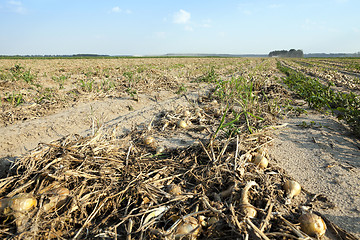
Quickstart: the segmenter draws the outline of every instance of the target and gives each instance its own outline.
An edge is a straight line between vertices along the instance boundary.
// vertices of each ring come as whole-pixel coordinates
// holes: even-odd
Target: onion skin
[[[3,213],[6,208],[8,207],[9,203],[9,198],[3,198],[5,199],[0,199],[0,213]]]
[[[193,217],[190,216],[183,220],[184,221],[177,226],[175,233],[175,238],[176,240],[181,239],[196,239],[200,231],[200,227],[201,227],[198,221],[198,220]]]
[[[160,146],[156,148],[156,154],[158,155],[162,154],[165,150],[166,149],[162,146]]]
[[[325,223],[323,219],[319,216],[313,213],[306,213],[302,215],[301,215],[299,219],[301,230],[307,234],[312,237],[320,237],[324,235],[326,231],[327,228]]]
[[[145,145],[150,145],[154,143],[155,141],[155,140],[152,136],[148,136],[144,138],[143,141]]]
[[[35,197],[31,194],[25,193],[20,193],[9,199],[8,206],[15,212],[27,212],[33,209],[37,205],[37,201]]]
[[[253,206],[249,203],[248,196],[248,192],[251,187],[256,185],[258,184],[254,181],[249,181],[251,182],[248,182],[242,191],[240,202],[241,206],[241,211],[245,218],[253,218],[256,216],[257,212],[254,206]]]
[[[184,128],[183,129],[187,128],[187,124],[184,120],[180,120],[177,122],[177,126],[180,128]]]
[[[259,168],[263,169],[267,168],[268,164],[268,160],[262,155],[258,153],[254,156],[253,161],[253,163],[259,167]]]
[[[53,195],[49,197],[49,202],[44,204],[43,206],[43,210],[46,212],[47,212],[55,208],[59,208],[65,204],[67,200],[70,193],[69,189],[68,189],[64,187],[62,187],[54,189],[47,194],[51,195]]]
[[[181,187],[179,185],[175,184],[171,184],[167,186],[167,192],[172,195],[180,195],[182,192]]]
[[[286,194],[285,204],[289,204],[291,203],[291,199],[296,196],[300,194],[301,192],[301,188],[300,184],[295,181],[291,180],[289,180],[285,182],[283,186],[284,189]]]

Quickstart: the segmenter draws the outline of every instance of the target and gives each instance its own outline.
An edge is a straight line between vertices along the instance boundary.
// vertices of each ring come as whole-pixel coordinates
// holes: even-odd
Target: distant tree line
[[[304,56],[304,55],[303,51],[299,49],[300,50],[290,49],[289,51],[285,50],[277,50],[270,52],[268,56],[271,57],[282,57],[299,58],[303,58]]]

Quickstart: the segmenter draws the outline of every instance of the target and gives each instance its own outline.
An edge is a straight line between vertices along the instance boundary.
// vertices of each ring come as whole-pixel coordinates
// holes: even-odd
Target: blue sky
[[[220,0],[169,0],[165,1],[137,0],[120,1],[110,0],[0,0],[0,55],[31,54],[65,54],[88,53],[115,55],[129,54],[139,55],[175,53],[216,53],[243,54],[247,53],[260,54],[282,49],[303,49],[304,53],[317,52],[346,52],[351,53],[360,51],[360,0]]]

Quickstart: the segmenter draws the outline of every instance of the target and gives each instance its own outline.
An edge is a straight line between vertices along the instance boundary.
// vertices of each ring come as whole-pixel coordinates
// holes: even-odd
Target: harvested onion
[[[156,153],[157,155],[161,154],[165,151],[165,147],[161,146],[158,146],[156,149]]]
[[[299,219],[301,230],[310,236],[314,237],[318,237],[318,238],[324,235],[326,231],[327,228],[325,223],[323,219],[319,216],[313,213],[306,213],[302,215],[301,215]]]
[[[150,145],[154,143],[155,141],[155,140],[152,136],[148,136],[144,138],[143,141],[145,145]]]
[[[177,126],[180,128],[185,128],[183,129],[187,128],[187,124],[184,120],[180,120],[177,122]]]
[[[291,180],[289,180],[285,182],[283,186],[284,189],[286,194],[285,203],[285,204],[289,204],[291,203],[291,199],[296,196],[300,194],[301,192],[301,188],[300,184],[295,181]]]
[[[172,195],[180,195],[182,192],[181,187],[179,185],[175,184],[171,184],[167,186],[167,192]]]
[[[47,193],[47,194],[51,195],[49,198],[50,201],[44,204],[43,207],[44,211],[48,211],[53,209],[55,208],[59,208],[65,204],[67,200],[70,193],[69,189],[68,189],[64,187],[60,187],[60,188],[53,189],[53,190]]]
[[[253,163],[259,167],[259,168],[263,169],[267,168],[268,164],[268,162],[267,158],[262,155],[263,154],[256,153],[253,159]]]
[[[31,194],[27,193],[21,193],[19,194],[18,194],[8,200],[8,206],[12,211],[17,212],[27,212],[33,209],[37,205],[37,201],[35,197]]]
[[[251,181],[247,183],[242,191],[240,202],[241,206],[241,211],[245,218],[253,218],[256,216],[257,212],[255,208],[249,203],[248,194],[249,189],[253,186],[257,185],[258,184],[254,181]]]
[[[192,113],[188,110],[185,110],[183,114],[185,117],[189,117],[191,114]]]
[[[175,234],[175,239],[184,239],[184,237],[189,237],[185,239],[196,239],[199,234],[201,226],[202,225],[200,221],[199,221],[193,217],[190,216],[190,217],[185,218],[178,226],[176,229]]]
[[[29,215],[26,213],[30,211],[37,205],[37,201],[35,197],[31,194],[27,193],[20,193],[11,198],[7,198],[3,199],[0,200],[0,211],[6,215],[11,215],[15,218],[15,222],[17,227],[17,230],[19,233],[24,231],[25,229],[26,224],[29,220]]]

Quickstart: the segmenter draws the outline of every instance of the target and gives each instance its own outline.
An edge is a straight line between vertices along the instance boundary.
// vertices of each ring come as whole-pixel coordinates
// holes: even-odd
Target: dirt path
[[[149,95],[139,95],[139,101],[135,101],[131,98],[105,99],[107,100],[86,103],[82,103],[75,107],[67,109],[52,115],[18,123],[5,127],[0,127],[0,158],[1,170],[7,167],[14,159],[36,147],[40,143],[47,143],[65,136],[71,134],[89,135],[97,126],[115,127],[119,134],[122,132],[129,131],[144,122],[150,122],[153,116],[164,110],[168,111],[175,109],[180,106],[187,106],[190,104],[183,95],[179,95],[169,91],[162,91]],[[197,90],[189,91],[186,95],[189,100],[194,100],[198,98],[198,95],[207,91],[208,87],[204,87]],[[6,176],[6,172],[0,172],[0,177]]]
[[[287,128],[278,133],[273,145],[269,150],[270,154],[275,160],[279,166],[286,170],[287,173],[292,176],[308,191],[326,198],[329,201],[328,208],[322,209],[317,209],[316,205],[312,206],[318,211],[339,226],[350,232],[355,234],[360,238],[360,141],[350,135],[348,130],[344,128],[338,120],[330,116],[323,116],[312,112],[299,118],[291,118],[283,121],[289,124]]]

